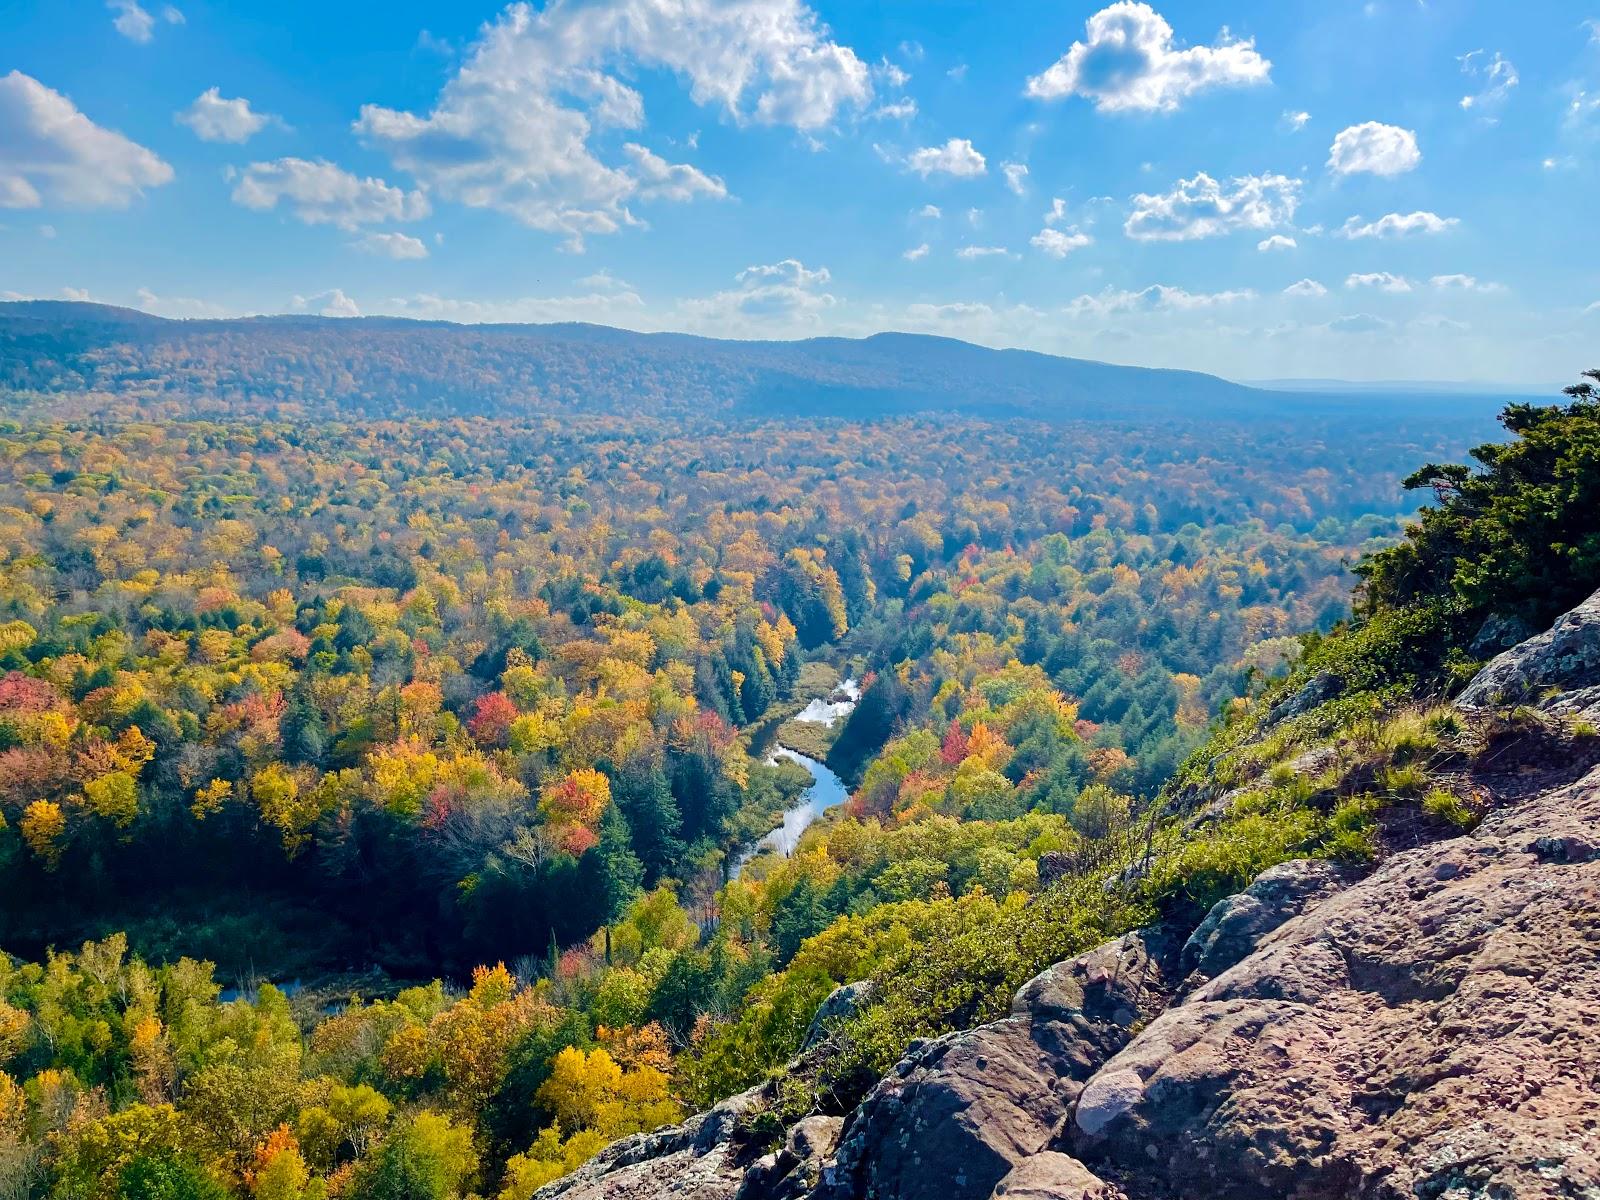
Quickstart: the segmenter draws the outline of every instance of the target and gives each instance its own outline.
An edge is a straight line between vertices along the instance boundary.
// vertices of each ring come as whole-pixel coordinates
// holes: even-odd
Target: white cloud
[[[723,334],[751,330],[801,330],[817,328],[825,312],[839,303],[836,297],[824,290],[831,278],[827,268],[810,269],[798,260],[790,259],[775,264],[748,267],[735,278],[740,286],[705,298],[683,301],[677,309],[683,320],[693,327],[708,328]]]
[[[1282,293],[1289,296],[1307,298],[1319,298],[1327,295],[1328,289],[1319,282],[1311,279],[1305,278],[1285,288]]]
[[[1587,306],[1583,311],[1584,316],[1600,313],[1600,301],[1597,301]]]
[[[908,121],[916,116],[918,112],[918,107],[916,101],[909,97],[903,97],[898,100],[880,105],[871,115],[879,119]]]
[[[138,44],[149,44],[153,39],[156,19],[135,0],[107,0],[107,9],[114,13],[113,26],[120,35]],[[187,22],[181,10],[169,4],[161,9],[161,19],[170,25],[182,25]]]
[[[1171,192],[1162,195],[1138,194],[1133,197],[1133,205],[1124,227],[1128,237],[1146,241],[1184,241],[1223,235],[1236,230],[1264,230],[1291,223],[1298,204],[1301,181],[1280,175],[1245,176],[1232,179],[1225,186],[1201,171],[1192,179],[1180,180]]]
[[[1485,61],[1483,50],[1478,50],[1463,56],[1461,60],[1463,73],[1482,82],[1481,91],[1463,97],[1460,102],[1461,109],[1482,111],[1499,107],[1520,83],[1520,77],[1514,65],[1497,52]]]
[[[184,297],[161,297],[148,288],[142,287],[137,289],[135,307],[143,311],[170,318],[223,318],[234,315],[220,305],[207,301]]]
[[[985,157],[966,139],[951,138],[942,146],[921,148],[911,153],[907,160],[908,167],[926,179],[933,174],[946,174],[960,178],[969,178],[985,175],[987,170]]]
[[[1495,282],[1482,281],[1471,275],[1457,273],[1434,275],[1429,282],[1434,288],[1447,291],[1460,291],[1478,293],[1497,293],[1504,290],[1503,286]]]
[[[624,151],[633,161],[638,182],[638,195],[643,199],[661,199],[675,201],[687,201],[699,195],[720,199],[727,197],[727,188],[720,178],[706,175],[691,165],[670,163],[640,144],[630,143],[624,146]]]
[[[891,88],[898,89],[904,88],[911,80],[911,75],[897,64],[883,57],[877,66],[873,68],[875,74],[884,79]]]
[[[291,309],[297,312],[313,312],[325,317],[351,318],[362,316],[359,307],[340,289],[336,288],[310,297],[297,295],[292,298]]]
[[[1043,73],[1028,80],[1027,95],[1048,100],[1075,94],[1092,100],[1100,112],[1175,111],[1188,96],[1212,87],[1259,84],[1269,79],[1271,64],[1255,50],[1253,40],[1235,40],[1224,34],[1217,45],[1177,49],[1171,25],[1147,3],[1119,0],[1088,18],[1084,41],[1075,42],[1063,57]]]
[[[942,217],[942,211],[938,206],[931,204],[927,204],[916,214],[923,218],[938,220]]]
[[[1258,243],[1258,251],[1265,252],[1284,250],[1292,250],[1297,248],[1297,241],[1292,237],[1279,234],[1274,234]]]
[[[37,208],[49,202],[77,207],[126,207],[147,188],[168,184],[174,177],[172,168],[153,152],[117,133],[94,124],[68,98],[16,70],[0,79],[0,208]]]
[[[1008,162],[1001,165],[1007,186],[1015,194],[1022,197],[1026,192],[1029,169],[1026,164],[1014,162]]]
[[[1346,289],[1373,288],[1390,293],[1406,293],[1412,291],[1412,284],[1407,278],[1386,272],[1350,274],[1345,282]]]
[[[597,125],[643,126],[643,98],[622,80],[636,69],[658,69],[683,79],[695,104],[719,108],[736,124],[786,125],[808,135],[820,134],[843,112],[864,109],[874,94],[868,66],[849,48],[833,40],[814,12],[799,0],[674,0],[594,0],[584,4],[511,4],[491,23],[425,115],[366,104],[354,128],[438,197],[507,213],[532,228],[565,235],[575,249],[586,235],[608,234],[639,223],[627,207],[631,200],[719,194],[698,171],[670,187],[640,175],[641,159],[617,161],[591,139]]]
[[[52,224],[41,224],[38,228],[38,232],[40,237],[46,240],[54,240],[57,236],[57,230]]]
[[[1285,110],[1280,118],[1284,127],[1294,132],[1298,132],[1304,129],[1311,119],[1311,113],[1301,110]]]
[[[1369,223],[1359,216],[1349,218],[1339,230],[1337,235],[1352,240],[1399,237],[1415,234],[1435,235],[1447,232],[1460,224],[1459,218],[1443,218],[1429,211],[1419,211],[1408,214],[1391,213]]]
[[[904,252],[902,257],[907,261],[918,261],[927,257],[930,252],[930,245],[925,242]]]
[[[1059,229],[1048,225],[1031,239],[1030,244],[1048,256],[1058,259],[1063,259],[1073,251],[1087,246],[1093,243],[1093,238],[1082,232],[1075,226]]]
[[[238,144],[243,143],[267,126],[274,119],[269,115],[254,111],[246,98],[224,99],[218,87],[211,87],[200,95],[189,107],[176,114],[175,119],[190,128],[202,141]]]
[[[1191,293],[1183,289],[1164,285],[1153,285],[1138,292],[1108,289],[1096,295],[1080,296],[1065,307],[1064,314],[1076,318],[1087,316],[1103,317],[1112,315],[1205,309],[1255,299],[1256,293],[1249,289],[1209,293]]]
[[[1011,253],[1006,247],[968,245],[956,250],[956,256],[960,259],[968,261],[991,257],[1011,257]]]
[[[155,18],[134,0],[108,0],[107,8],[115,14],[113,25],[117,32],[129,40],[139,44],[147,44],[152,41],[155,22]]]
[[[1369,173],[1381,176],[1394,176],[1411,171],[1421,162],[1421,155],[1414,132],[1395,126],[1374,122],[1367,122],[1342,130],[1333,141],[1327,165],[1337,174]]]
[[[86,303],[93,302],[93,297],[88,290],[68,286],[64,286],[61,290],[62,299],[73,302]]]
[[[331,224],[350,230],[362,224],[414,220],[427,216],[431,208],[425,195],[416,191],[409,193],[378,178],[360,178],[325,160],[312,161],[290,157],[268,162],[255,162],[241,172],[229,172],[236,181],[231,199],[241,206],[259,211],[274,210],[281,200],[303,224]]]
[[[400,260],[414,260],[428,257],[427,247],[421,240],[398,232],[370,233],[351,244],[355,247],[369,254]]]

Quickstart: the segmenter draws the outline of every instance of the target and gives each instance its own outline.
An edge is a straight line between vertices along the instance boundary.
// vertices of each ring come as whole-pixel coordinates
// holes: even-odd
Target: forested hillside
[[[761,1078],[796,1051],[818,1005],[839,982],[900,975],[933,988],[914,1014],[892,988],[820,1088],[849,1090],[917,1033],[986,1012],[996,988],[1042,956],[1127,925],[1148,897],[1061,906],[1060,863],[1102,868],[1218,718],[1241,712],[1348,614],[1353,562],[1396,541],[1415,502],[1399,484],[1418,462],[1453,460],[1483,429],[1476,416],[1404,413],[1382,428],[1354,413],[1280,419],[990,421],[949,413],[852,421],[558,413],[347,421],[254,416],[162,418],[193,399],[165,368],[89,420],[81,378],[15,393],[0,432],[0,872],[0,1023],[0,1187],[63,1196],[526,1196],[623,1134],[659,1126]],[[825,751],[854,792],[788,859],[765,857],[731,880],[730,863],[809,783],[804,771],[766,757],[772,724],[851,670],[864,696]],[[935,981],[908,955],[1015,927],[1024,945]],[[1344,811],[1317,827],[1295,825],[1247,862],[1314,835],[1332,853],[1372,853],[1360,812]],[[1176,865],[1164,892],[1200,902],[1245,867]]]
[[[188,417],[198,415],[260,418],[566,414],[685,415],[719,412],[728,417],[861,416],[933,411],[1046,419],[1113,420],[1157,413],[1191,422],[1212,418],[1393,411],[1392,397],[1294,396],[1258,391],[1203,374],[1115,366],[1021,351],[995,351],[948,339],[897,334],[789,342],[735,342],[673,334],[647,335],[589,325],[461,325],[382,318],[332,319],[311,316],[175,321],[102,305],[33,301],[0,303],[0,389],[15,407],[73,417]],[[1489,419],[1494,409],[1479,400],[1410,398],[1405,407],[1432,416],[1467,410]]]

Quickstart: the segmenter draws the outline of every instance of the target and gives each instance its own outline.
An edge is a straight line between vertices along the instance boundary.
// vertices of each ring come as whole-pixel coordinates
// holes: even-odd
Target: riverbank
[[[839,679],[837,673],[828,667],[826,677],[820,671],[802,672],[801,681],[814,686],[825,678],[830,680],[825,691],[797,690],[808,699],[791,702],[792,714],[769,727],[771,740],[767,758],[774,763],[790,762],[806,770],[812,781],[800,794],[797,802],[784,811],[780,823],[755,842],[732,853],[727,876],[733,880],[758,856],[770,850],[786,857],[793,852],[805,830],[827,812],[848,800],[849,788],[824,762],[833,738],[860,699],[860,689],[854,677]],[[762,744],[752,740],[753,753]],[[808,670],[824,664],[806,664]]]

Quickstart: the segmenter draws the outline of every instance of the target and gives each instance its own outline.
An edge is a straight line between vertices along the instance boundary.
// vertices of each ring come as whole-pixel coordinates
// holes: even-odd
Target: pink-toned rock
[[[1600,1196],[1600,853],[1600,770],[1580,782],[1497,813],[1472,835],[1405,853],[1266,937],[1254,953],[1161,1015],[1084,1087],[1070,1145],[1094,1169],[1137,1171],[1155,1195],[1355,1198]]]

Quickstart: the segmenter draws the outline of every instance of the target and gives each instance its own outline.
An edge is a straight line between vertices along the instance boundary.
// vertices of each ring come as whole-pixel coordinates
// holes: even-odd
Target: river
[[[841,779],[824,764],[778,743],[768,756],[773,760],[786,759],[805,768],[812,778],[812,783],[801,794],[796,804],[783,813],[782,823],[754,844],[741,850],[734,856],[729,872],[730,879],[737,879],[745,866],[760,853],[770,849],[786,857],[792,854],[805,830],[826,812],[848,800],[849,790]],[[855,679],[847,679],[827,697],[815,697],[793,720],[831,726],[851,713],[859,699],[860,689]]]

